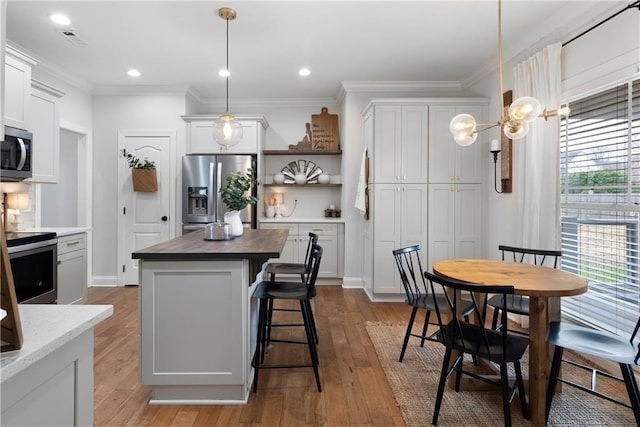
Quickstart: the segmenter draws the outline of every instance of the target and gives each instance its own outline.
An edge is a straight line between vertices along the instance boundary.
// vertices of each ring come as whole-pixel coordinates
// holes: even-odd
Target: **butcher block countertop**
[[[204,241],[204,228],[170,240],[132,253],[132,259],[153,260],[225,260],[279,258],[288,237],[288,229],[245,229],[243,235],[232,240],[226,241]]]

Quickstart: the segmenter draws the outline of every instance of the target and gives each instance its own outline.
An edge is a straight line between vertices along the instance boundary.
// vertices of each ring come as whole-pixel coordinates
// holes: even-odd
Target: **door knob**
[[[163,221],[167,221],[168,219],[168,217],[166,216],[162,216],[161,219]]]

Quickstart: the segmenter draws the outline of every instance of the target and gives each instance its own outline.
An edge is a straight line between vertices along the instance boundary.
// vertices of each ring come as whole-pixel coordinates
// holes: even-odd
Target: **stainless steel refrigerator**
[[[183,157],[182,168],[182,212],[183,234],[202,228],[205,224],[224,220],[224,213],[229,210],[221,199],[220,188],[226,184],[226,177],[236,171],[245,171],[251,167],[254,174],[254,184],[248,192],[254,195],[258,194],[255,177],[257,176],[255,155],[188,155]],[[249,205],[239,213],[244,227],[256,228],[256,205]]]

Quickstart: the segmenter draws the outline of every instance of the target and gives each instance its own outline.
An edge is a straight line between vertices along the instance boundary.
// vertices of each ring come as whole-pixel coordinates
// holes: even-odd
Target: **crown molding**
[[[31,86],[32,88],[36,88],[53,96],[59,98],[63,97],[65,94],[65,92],[59,90],[45,83],[38,80],[32,79],[31,82]]]
[[[443,90],[456,91],[462,91],[463,87],[459,81],[345,81],[341,83],[341,90],[339,89],[339,97],[341,96],[341,92],[350,93],[375,92],[388,92],[411,91]]]
[[[5,53],[15,57],[27,63],[32,66],[37,65],[40,61],[34,57],[32,53],[27,53],[26,49],[24,49],[15,44],[11,44],[8,40],[5,46]]]
[[[240,109],[247,109],[253,107],[269,108],[270,107],[289,107],[293,106],[300,107],[319,107],[337,104],[336,98],[320,97],[318,98],[257,98],[253,99],[245,98],[236,98],[231,100],[229,110]],[[208,98],[201,101],[200,105],[209,109],[223,110],[227,104],[223,98]]]
[[[182,96],[186,96],[189,88],[187,86],[175,85],[99,85],[94,87],[93,95],[106,96],[173,96],[177,95]]]

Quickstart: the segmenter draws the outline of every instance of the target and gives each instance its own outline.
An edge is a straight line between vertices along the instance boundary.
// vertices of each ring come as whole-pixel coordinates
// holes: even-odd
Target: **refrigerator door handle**
[[[214,220],[218,220],[217,215],[216,217],[217,207],[216,201],[217,195],[209,195],[209,205],[208,207],[209,215],[214,217]],[[209,175],[208,186],[210,190],[211,188],[214,177],[214,170],[215,166],[214,162],[209,162]]]
[[[218,174],[216,182],[216,193],[220,199],[220,203],[222,204],[222,195],[220,195],[220,190],[222,187],[222,162],[218,162]]]

